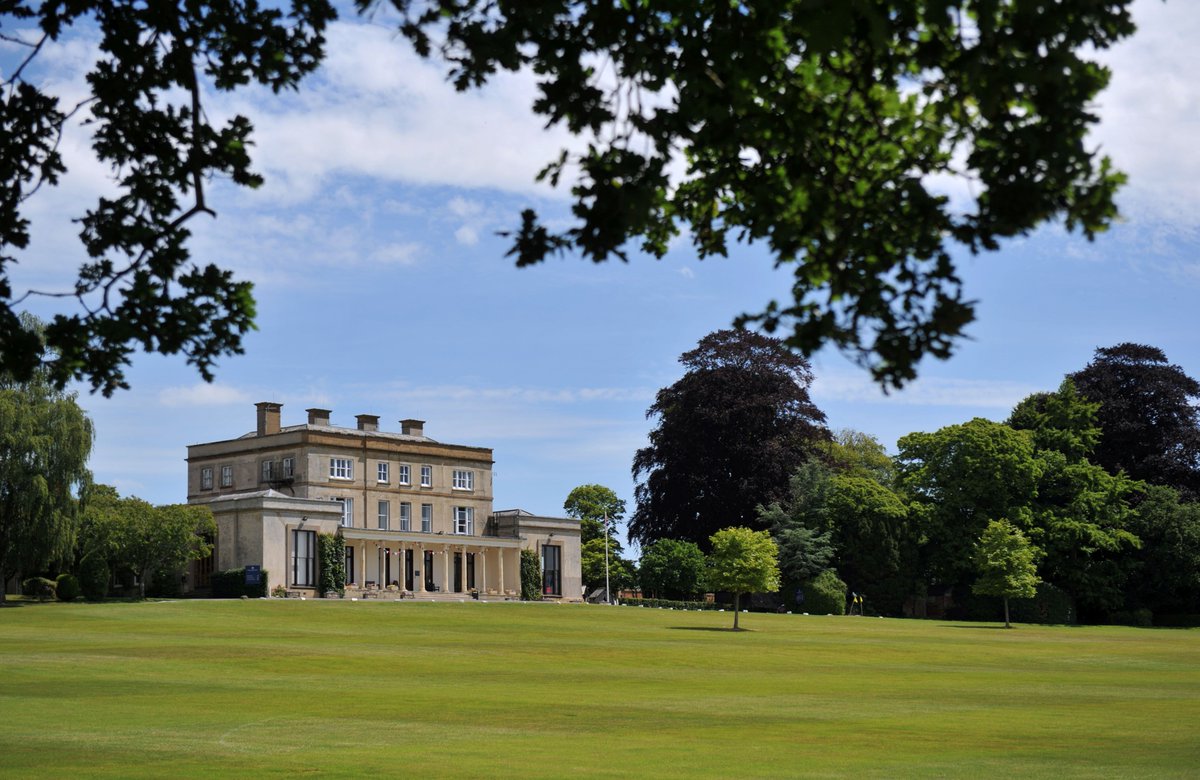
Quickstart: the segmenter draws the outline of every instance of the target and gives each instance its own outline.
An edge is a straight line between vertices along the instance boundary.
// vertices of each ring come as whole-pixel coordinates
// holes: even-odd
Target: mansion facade
[[[191,589],[205,589],[212,571],[257,565],[268,572],[271,585],[313,596],[317,595],[317,534],[343,531],[348,590],[406,592],[416,597],[434,593],[474,593],[483,598],[513,597],[520,594],[520,553],[525,548],[538,552],[543,598],[579,601],[582,596],[579,520],[537,516],[521,510],[493,512],[492,449],[442,443],[425,436],[423,420],[402,419],[400,432],[381,431],[377,415],[357,415],[355,429],[331,425],[329,409],[309,409],[306,424],[281,426],[281,403],[257,403],[257,429],[238,438],[188,446],[188,502],[211,507],[218,528],[212,557],[194,564],[188,576]]]

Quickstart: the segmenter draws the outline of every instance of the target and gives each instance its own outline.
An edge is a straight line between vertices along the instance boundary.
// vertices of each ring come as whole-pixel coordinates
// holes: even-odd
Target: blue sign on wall
[[[245,567],[245,585],[259,585],[261,582],[261,566],[257,565],[249,565]]]

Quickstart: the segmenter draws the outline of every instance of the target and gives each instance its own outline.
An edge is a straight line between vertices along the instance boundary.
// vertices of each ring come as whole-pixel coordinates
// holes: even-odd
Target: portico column
[[[461,564],[459,568],[456,586],[459,592],[466,592],[466,581],[467,559],[466,545],[461,546]]]
[[[369,545],[367,541],[363,540],[361,547],[361,565],[360,574],[357,585],[361,588],[365,587],[365,583],[368,575],[366,565],[367,557],[366,552]]]
[[[443,564],[444,576],[442,580],[442,588],[443,592],[448,591],[450,586],[450,549],[448,545],[443,545],[441,553],[443,556]]]
[[[504,553],[504,548],[498,548],[497,553],[498,553],[499,583],[498,591],[502,594],[506,594],[504,570],[504,561],[503,557]]]
[[[477,557],[480,569],[478,580],[479,580],[479,589],[482,594],[486,594],[488,589],[487,587],[486,562],[487,548],[483,548],[481,552]]]

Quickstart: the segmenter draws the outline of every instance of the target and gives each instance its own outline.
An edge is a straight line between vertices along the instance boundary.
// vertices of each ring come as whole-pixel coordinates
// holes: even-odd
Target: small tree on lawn
[[[521,565],[520,569],[521,579],[521,600],[541,600],[541,566],[539,557],[536,551],[524,548],[521,552]]]
[[[982,533],[976,547],[974,560],[980,576],[972,588],[975,594],[1001,596],[1004,602],[1005,628],[1011,628],[1009,616],[1009,598],[1030,598],[1036,595],[1036,587],[1041,580],[1037,574],[1036,560],[1038,552],[1020,530],[1005,520],[991,520]]]
[[[778,564],[778,547],[767,531],[756,532],[744,527],[731,527],[719,531],[710,537],[711,553],[708,558],[708,585],[711,589],[730,591],[735,595],[733,630],[739,630],[740,594],[744,592],[776,592],[780,587],[780,574]]]

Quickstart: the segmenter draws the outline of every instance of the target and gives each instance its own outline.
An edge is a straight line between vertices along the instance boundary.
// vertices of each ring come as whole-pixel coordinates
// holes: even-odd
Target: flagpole
[[[610,588],[609,569],[609,523],[606,511],[604,514],[605,540],[606,589],[606,604],[612,605]]]

